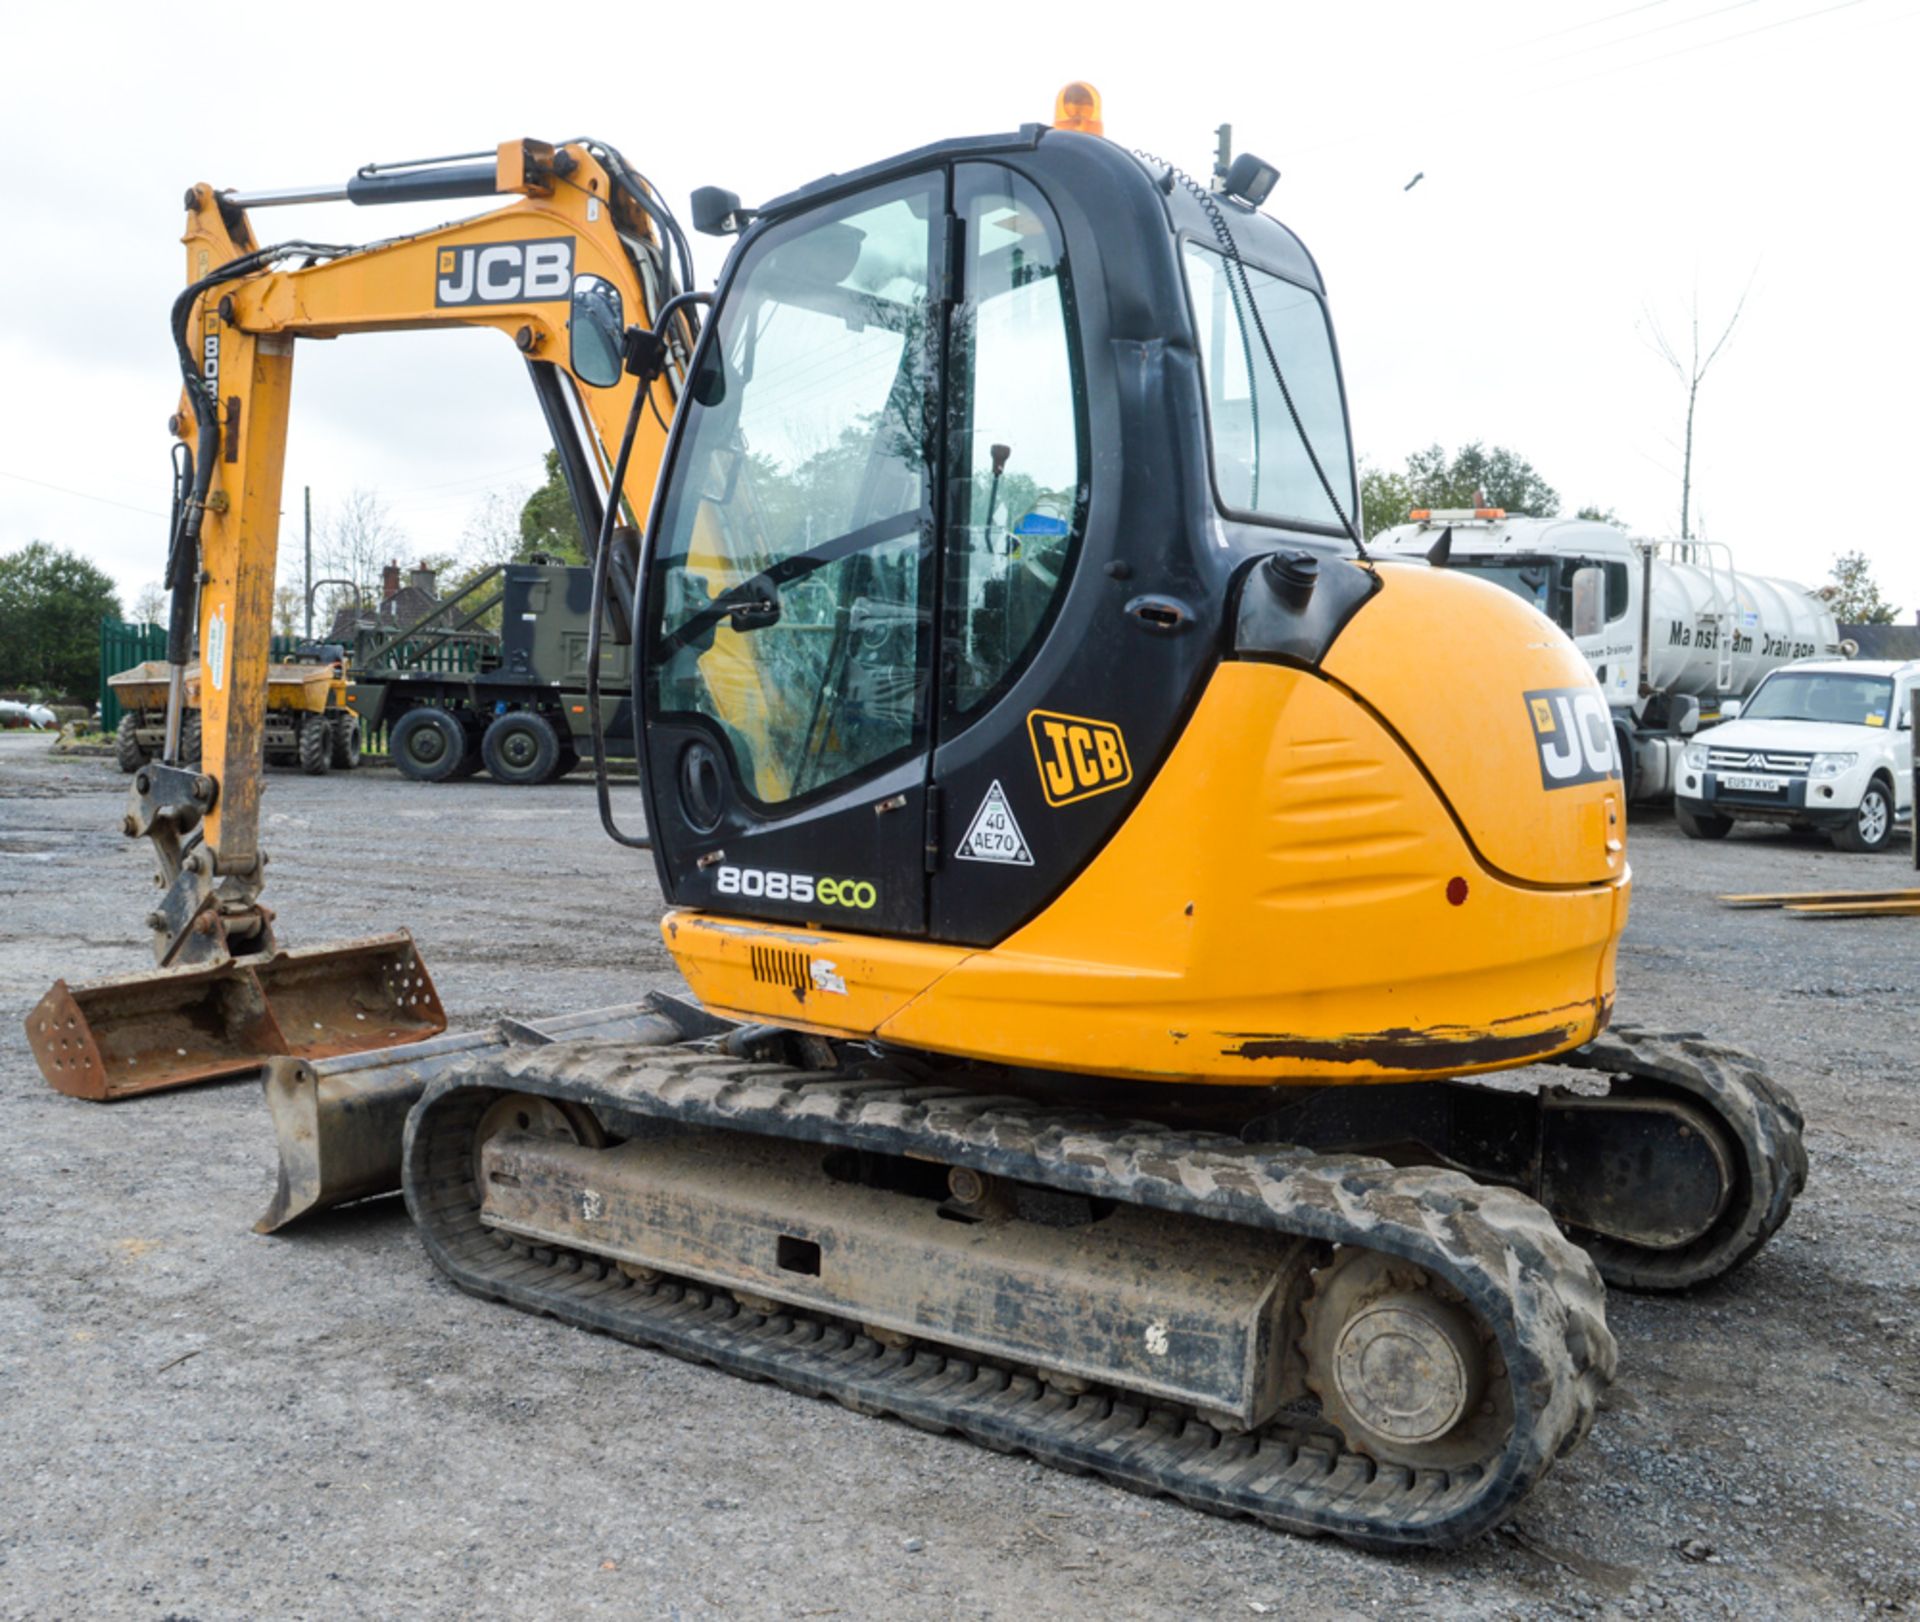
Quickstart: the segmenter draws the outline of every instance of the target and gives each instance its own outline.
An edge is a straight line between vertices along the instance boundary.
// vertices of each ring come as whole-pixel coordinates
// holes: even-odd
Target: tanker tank
[[[1646,677],[1651,688],[1703,698],[1746,696],[1771,669],[1792,660],[1839,655],[1843,650],[1835,618],[1827,604],[1794,582],[1734,570],[1707,560],[1685,561],[1689,543],[1636,543],[1654,549],[1650,564],[1650,606]]]

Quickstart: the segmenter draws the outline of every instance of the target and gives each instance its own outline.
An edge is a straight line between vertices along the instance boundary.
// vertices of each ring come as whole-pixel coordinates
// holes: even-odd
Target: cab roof
[[[826,175],[774,198],[752,211],[756,220],[774,220],[830,199],[945,163],[1011,158],[1072,142],[1079,153],[1093,156],[1105,187],[1138,191],[1143,183],[1158,195],[1171,230],[1211,248],[1218,245],[1218,232],[1203,195],[1212,202],[1240,254],[1250,262],[1325,296],[1324,282],[1316,262],[1297,234],[1276,220],[1185,175],[1174,166],[1134,152],[1101,136],[1056,130],[1043,124],[1028,124],[1008,133],[947,139],[904,152],[846,172]],[[1094,214],[1118,217],[1103,198],[1085,199]]]

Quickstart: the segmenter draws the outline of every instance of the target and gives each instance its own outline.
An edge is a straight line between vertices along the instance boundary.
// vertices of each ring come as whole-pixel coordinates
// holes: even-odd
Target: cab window
[[[1345,535],[1347,518],[1356,514],[1345,410],[1326,311],[1314,292],[1254,266],[1230,262],[1216,250],[1188,241],[1183,254],[1204,375],[1215,485],[1220,503],[1228,510]],[[1302,442],[1303,432],[1327,480],[1324,487]],[[1276,363],[1287,382],[1285,394],[1275,376]],[[1328,486],[1338,498],[1338,508],[1329,500]]]
[[[1606,617],[1608,621],[1618,620],[1627,613],[1630,599],[1628,566],[1624,562],[1610,561],[1604,564]]]
[[[651,592],[656,614],[649,672],[660,713],[703,716],[726,737],[743,789],[762,804],[789,803],[908,754],[923,741],[930,659],[931,537],[928,412],[935,380],[936,336],[929,295],[933,235],[943,215],[944,177],[926,175],[784,223],[756,242],[735,278],[699,372],[690,382],[684,459],[662,517]]]
[[[1087,483],[1081,425],[1083,389],[1070,336],[1070,292],[1058,228],[1046,203],[1028,182],[997,166],[963,165],[956,173],[956,206],[967,244],[963,302],[953,312],[949,353],[950,495],[944,590],[944,702],[949,715],[964,716],[982,707],[1025,662],[1040,639],[1064,587],[1084,523]]]

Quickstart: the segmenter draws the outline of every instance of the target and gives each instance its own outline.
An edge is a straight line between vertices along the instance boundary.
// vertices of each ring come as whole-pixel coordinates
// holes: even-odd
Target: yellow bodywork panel
[[[763,924],[686,911],[672,911],[662,920],[663,939],[701,1005],[721,1016],[835,1035],[872,1035],[950,970],[977,953],[974,948],[819,930],[804,926]]]
[[[1608,832],[1575,789],[1547,789],[1522,707],[1511,717],[1525,750],[1488,745],[1474,759],[1490,790],[1540,826],[1562,877],[1519,883],[1483,857],[1401,738],[1419,726],[1418,705],[1463,705],[1461,690],[1428,671],[1423,692],[1385,680],[1402,722],[1393,730],[1334,681],[1278,664],[1224,663],[1212,678],[1181,739],[1120,831],[1051,906],[999,945],[982,951],[671,913],[666,941],[700,999],[721,1012],[1019,1065],[1156,1080],[1251,1084],[1415,1079],[1511,1067],[1573,1047],[1603,1028],[1613,992],[1615,942],[1625,924],[1628,882],[1624,859],[1609,865]],[[1512,688],[1501,648],[1482,644],[1472,668],[1493,694]],[[778,946],[809,961],[780,984],[754,946]],[[810,963],[822,957],[846,989],[823,988]],[[1491,739],[1500,711],[1469,696]],[[1346,636],[1393,594],[1383,590]]]
[[[1416,565],[1382,565],[1383,586],[1334,641],[1321,667],[1328,676],[1352,690],[1393,729],[1436,782],[1487,864],[1520,880],[1549,884],[1612,878],[1624,870],[1624,807],[1610,714],[1583,655],[1560,629],[1515,593],[1459,573]]]

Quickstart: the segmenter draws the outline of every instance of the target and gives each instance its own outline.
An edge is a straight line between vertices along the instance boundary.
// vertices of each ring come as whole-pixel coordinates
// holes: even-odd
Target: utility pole
[[[311,485],[304,487],[305,527],[305,636],[310,642],[313,637],[313,574]]]

